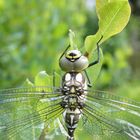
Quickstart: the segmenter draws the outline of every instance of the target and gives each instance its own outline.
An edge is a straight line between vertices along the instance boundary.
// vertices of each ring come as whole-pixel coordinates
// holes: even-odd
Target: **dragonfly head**
[[[60,59],[59,64],[62,70],[68,72],[77,72],[82,71],[88,67],[89,63],[87,57],[86,57],[83,55],[82,54],[79,50],[69,50],[71,51],[67,51],[64,56]]]

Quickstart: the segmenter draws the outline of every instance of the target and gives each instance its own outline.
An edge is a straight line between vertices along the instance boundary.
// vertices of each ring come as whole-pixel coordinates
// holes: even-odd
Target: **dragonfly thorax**
[[[81,109],[82,107],[83,109],[84,103],[83,105],[85,98],[85,94],[86,94],[85,90],[87,89],[86,81],[84,75],[82,73],[78,73],[72,72],[71,73],[67,73],[63,76],[62,87],[62,93],[65,95],[63,100],[61,104],[63,108],[69,108],[73,110],[75,110],[77,108]]]
[[[62,81],[62,90],[64,91],[62,91],[64,95],[67,95],[74,94],[79,96],[83,94],[87,88],[87,85],[86,80],[83,74],[81,73],[73,72],[69,72],[71,73],[67,73],[63,76]]]
[[[76,50],[73,50],[66,52],[66,54],[60,59],[59,64],[62,70],[68,72],[80,72],[87,68],[89,64],[87,57],[86,57],[83,55],[82,55],[80,51]]]

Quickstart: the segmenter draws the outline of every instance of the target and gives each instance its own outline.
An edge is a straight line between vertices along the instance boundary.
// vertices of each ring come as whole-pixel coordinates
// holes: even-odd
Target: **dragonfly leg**
[[[60,60],[64,55],[70,47],[70,45],[67,46],[67,47],[60,57],[59,60],[60,62]]]
[[[88,87],[92,87],[90,79],[86,70],[84,70],[85,74],[87,78],[88,83]]]
[[[90,63],[88,67],[90,67],[99,63],[100,59],[100,45],[99,44],[103,37],[102,35],[101,37],[97,43],[97,51],[98,57],[96,61]]]

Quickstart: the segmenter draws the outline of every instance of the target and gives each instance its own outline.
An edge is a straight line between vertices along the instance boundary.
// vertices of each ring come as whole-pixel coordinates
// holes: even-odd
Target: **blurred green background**
[[[68,30],[71,29],[75,32],[76,36],[76,42],[78,46],[83,47],[85,37],[91,34],[95,34],[98,28],[98,21],[95,10],[95,0],[82,0],[78,1],[72,0],[37,0],[0,0],[0,88],[5,88],[21,86],[27,77],[32,81],[34,81],[34,78],[37,73],[42,70],[46,70],[48,74],[52,74],[53,70],[60,73],[60,69],[58,65],[58,59],[61,54],[65,49],[69,43]],[[140,77],[140,46],[139,48],[140,40],[140,0],[131,0],[132,13],[129,24],[127,26],[121,33],[111,38],[101,45],[104,53],[104,60],[101,72],[98,79],[94,84],[96,88],[112,90],[117,94],[128,97],[133,98],[140,101]]]
[[[95,34],[98,28],[98,21],[95,10],[95,1],[93,0],[70,1],[60,0],[61,1],[53,0],[54,1],[48,0],[49,1],[42,0],[38,1],[30,0],[29,1],[23,0],[18,1],[14,0],[4,1],[5,0],[0,0],[0,78],[0,87],[3,88],[13,87],[21,85],[24,80],[28,77],[32,80],[39,71],[44,70],[51,74],[53,70],[60,71],[58,64],[58,59],[60,55],[69,43],[68,30],[71,29],[76,33],[76,42],[78,46],[83,47],[85,37],[91,34]],[[106,41],[102,46],[104,54],[104,61],[101,73],[96,83],[97,87],[114,87],[122,85],[122,83],[134,81],[139,80],[138,76],[139,76],[140,65],[139,61],[140,57],[140,49],[139,45],[140,39],[140,32],[139,25],[140,27],[139,1],[133,0],[131,2],[132,9],[132,13],[130,21],[126,28],[119,34]]]

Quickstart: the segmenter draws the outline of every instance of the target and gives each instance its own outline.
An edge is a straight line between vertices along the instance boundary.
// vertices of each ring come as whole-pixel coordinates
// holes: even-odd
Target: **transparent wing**
[[[100,104],[100,105],[112,108],[111,111],[113,108],[115,112],[116,109],[116,111],[129,112],[131,114],[135,115],[139,117],[140,115],[140,102],[135,101],[131,99],[115,95],[111,93],[104,91],[92,90],[91,92],[89,89],[88,93],[89,92],[92,94],[88,94],[87,97],[89,101],[93,101],[94,103],[94,101]]]
[[[9,89],[1,90],[0,93],[0,137],[7,140],[16,139],[22,140],[23,139],[33,139],[39,137],[39,133],[44,126],[49,128],[49,127],[53,121],[51,121],[55,119],[61,115],[63,111],[63,109],[60,105],[61,99],[62,101],[63,96],[58,90],[54,88],[44,87],[33,87],[29,88],[23,88]]]
[[[128,137],[132,139],[137,140],[140,138],[140,124],[138,120],[140,119],[140,103],[127,98],[116,96],[107,92],[97,91],[90,91],[89,89],[90,94],[87,95],[87,99],[85,105],[85,107],[83,111],[84,116],[86,119],[85,124],[82,126],[87,127],[85,128],[89,130],[87,131],[93,134],[91,135],[99,134],[112,135],[112,136],[117,134],[124,138],[122,139],[128,139]],[[105,139],[104,135],[103,138]],[[127,138],[125,137],[128,136]]]
[[[0,113],[4,114],[3,113],[3,111],[12,111],[11,109],[13,108],[14,110],[14,105],[16,108],[18,104],[19,106],[24,104],[25,105],[29,105],[36,106],[36,103],[43,100],[44,99],[53,98],[62,96],[61,91],[60,93],[57,89],[48,87],[30,87],[26,88],[18,88],[8,89],[0,90]]]

